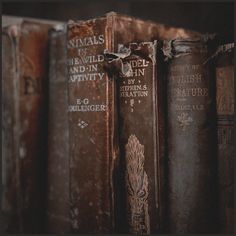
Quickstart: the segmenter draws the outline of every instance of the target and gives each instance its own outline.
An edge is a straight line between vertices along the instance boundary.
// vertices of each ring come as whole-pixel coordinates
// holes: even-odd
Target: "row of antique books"
[[[131,233],[140,234],[163,233],[233,233],[233,136],[234,92],[233,55],[234,43],[221,41],[219,36],[212,34],[203,34],[154,22],[138,19],[111,12],[101,17],[85,21],[71,21],[67,23],[3,16],[2,37],[2,90],[3,94],[2,147],[3,152],[2,163],[2,210],[6,232],[17,233]]]

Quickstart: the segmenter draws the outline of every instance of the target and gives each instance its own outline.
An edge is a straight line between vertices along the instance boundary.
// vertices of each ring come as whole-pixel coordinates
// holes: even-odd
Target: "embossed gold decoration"
[[[128,195],[127,199],[129,208],[129,222],[131,229],[131,233],[140,234],[150,234],[150,222],[148,210],[148,177],[144,169],[144,163],[145,159],[144,152],[144,147],[139,141],[135,135],[131,135],[128,140],[128,142],[126,145],[126,186]]]
[[[178,117],[178,119],[177,119],[180,124],[180,127],[181,125],[183,131],[185,131],[186,127],[189,125],[191,124],[189,123],[193,122],[193,119],[186,113],[181,113]]]

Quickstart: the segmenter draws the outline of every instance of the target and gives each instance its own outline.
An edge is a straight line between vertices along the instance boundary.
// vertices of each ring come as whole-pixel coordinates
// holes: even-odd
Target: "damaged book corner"
[[[212,34],[205,34],[150,21],[110,12],[96,19],[61,22],[4,16],[2,30],[2,56],[3,106],[2,135],[3,139],[2,178],[3,191],[2,198],[2,212],[5,224],[5,233],[118,233],[143,234],[170,233],[202,233],[233,232],[232,183],[233,171],[230,167],[232,161],[233,93],[225,94],[225,90],[233,87],[233,44],[219,47],[218,38]]]

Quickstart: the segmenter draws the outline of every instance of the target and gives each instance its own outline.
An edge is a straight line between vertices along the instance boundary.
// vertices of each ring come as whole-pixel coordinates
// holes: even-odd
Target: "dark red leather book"
[[[124,187],[125,208],[124,213],[127,232],[137,234],[147,234],[160,232],[161,226],[161,191],[162,181],[161,176],[163,169],[160,164],[164,156],[163,149],[164,132],[163,105],[160,101],[163,81],[159,71],[160,62],[162,58],[158,54],[158,47],[160,55],[160,45],[156,41],[152,42],[131,43],[127,45],[119,45],[118,52],[109,55],[108,60],[111,64],[113,71],[117,71],[117,76],[116,81],[117,87],[119,140],[120,160],[121,164],[119,170],[123,173],[121,182]]]

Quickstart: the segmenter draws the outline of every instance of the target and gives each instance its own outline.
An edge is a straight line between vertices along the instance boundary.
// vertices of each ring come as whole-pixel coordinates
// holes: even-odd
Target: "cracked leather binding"
[[[3,184],[2,209],[7,219],[5,227],[6,231],[13,233],[36,233],[43,232],[44,224],[45,197],[45,180],[47,136],[47,94],[48,72],[48,31],[52,24],[35,20],[31,21],[26,19],[16,18],[17,23],[13,23],[15,18],[9,17],[11,24],[3,28],[2,34],[3,38],[3,115]]]
[[[165,41],[163,51],[169,61],[168,63],[167,88],[167,106],[168,116],[167,120],[168,164],[168,197],[167,201],[168,211],[168,230],[172,233],[211,233],[216,232],[217,228],[216,220],[217,206],[217,177],[216,172],[217,166],[216,143],[216,123],[215,90],[214,69],[209,58],[214,49],[212,40],[204,36],[202,37],[185,39],[179,38],[169,41]]]
[[[119,173],[117,169],[119,160],[118,158],[119,152],[117,141],[116,92],[115,84],[112,78],[109,79],[106,71],[103,52],[107,50],[112,52],[116,52],[119,43],[125,44],[130,42],[151,41],[154,39],[168,39],[175,36],[186,36],[194,33],[180,29],[172,28],[163,25],[126,16],[121,15],[111,12],[102,17],[86,21],[68,22],[68,41],[67,45],[68,55],[68,62],[69,116],[70,164],[70,190],[71,224],[72,232],[81,233],[107,233],[124,231],[118,222],[123,218],[122,212],[122,207],[114,207],[117,203],[116,178]]]
[[[60,24],[62,25],[56,25],[50,32],[49,57],[49,92],[48,135],[48,155],[47,168],[48,172],[47,179],[47,223],[46,225],[48,233],[67,233],[70,231],[69,206],[69,141],[68,118],[67,106],[68,100],[67,78],[66,55],[66,25]]]
[[[234,113],[234,65],[233,61],[234,55],[234,43],[222,45],[218,49],[218,54],[216,58],[216,85],[217,91],[216,98],[217,104],[218,124],[218,158],[219,192],[219,210],[220,232],[223,233],[233,233],[234,227],[234,215],[233,190],[233,145]]]
[[[164,131],[163,122],[163,104],[159,102],[162,97],[161,93],[162,87],[162,79],[159,68],[161,59],[160,55],[157,56],[157,48],[160,48],[160,43],[152,42],[130,43],[127,47],[124,45],[119,45],[118,49],[118,53],[111,53],[107,55],[109,63],[111,63],[111,70],[117,71],[116,80],[117,87],[119,140],[120,158],[121,164],[122,182],[121,186],[124,186],[124,199],[125,205],[124,216],[127,232],[137,234],[147,234],[160,232],[161,226],[161,192],[162,180],[161,176],[163,169],[160,165],[164,155],[163,150]]]

